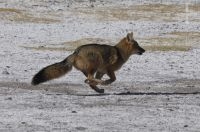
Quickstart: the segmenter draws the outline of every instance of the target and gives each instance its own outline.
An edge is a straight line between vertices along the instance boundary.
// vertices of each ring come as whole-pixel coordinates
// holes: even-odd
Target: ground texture
[[[0,4],[0,106],[0,131],[6,132],[27,131],[31,132],[40,131],[48,132],[53,131],[57,132],[64,131],[101,131],[147,132],[152,131],[161,132],[197,132],[200,128],[200,58],[200,3],[195,0],[186,1],[170,0],[166,1],[160,0],[154,0],[153,2],[146,0],[121,0],[117,1],[111,0],[94,1],[80,0],[69,1],[35,0],[28,0],[24,1],[20,0],[2,0]],[[84,83],[85,77],[75,69],[64,77],[36,86],[31,86],[30,82],[34,74],[44,67],[51,64],[62,60],[68,56],[79,45],[96,42],[95,43],[114,45],[129,32],[133,32],[135,38],[141,46],[146,49],[145,54],[141,56],[133,55],[123,67],[116,73],[117,79],[114,83],[108,86],[98,86],[105,89],[105,94],[97,94]],[[106,75],[103,79],[107,79]]]

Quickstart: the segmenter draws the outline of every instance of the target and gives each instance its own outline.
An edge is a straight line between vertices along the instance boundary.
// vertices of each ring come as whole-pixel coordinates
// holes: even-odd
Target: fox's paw
[[[96,92],[100,93],[104,93],[104,89],[95,89]]]

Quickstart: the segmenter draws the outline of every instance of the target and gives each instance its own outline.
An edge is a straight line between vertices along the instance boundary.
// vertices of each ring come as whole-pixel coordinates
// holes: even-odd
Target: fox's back
[[[89,60],[96,60],[103,61],[103,63],[108,63],[110,61],[110,57],[116,54],[117,52],[115,47],[114,46],[97,44],[86,44],[88,45],[83,45],[77,48],[74,53],[75,54]],[[98,59],[103,59],[101,60]]]

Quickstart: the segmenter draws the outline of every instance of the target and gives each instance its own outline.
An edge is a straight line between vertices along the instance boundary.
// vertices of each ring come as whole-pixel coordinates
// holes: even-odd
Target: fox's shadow
[[[165,96],[170,95],[196,95],[200,94],[200,91],[196,91],[189,89],[192,91],[190,92],[177,92],[179,91],[173,92],[152,92],[130,92],[130,91],[114,93],[114,90],[113,93],[106,93],[106,92],[102,94],[97,93],[96,94],[94,90],[91,94],[91,90],[88,94],[88,90],[83,89],[88,87],[87,86],[83,84],[61,83],[63,84],[44,84],[37,86],[31,86],[31,85],[27,83],[15,82],[0,82],[0,87],[18,88],[29,90],[43,90],[47,89],[50,93],[46,93],[49,95],[53,94],[60,95],[65,95],[82,96],[107,96],[111,95],[122,96],[131,96],[129,95],[137,96],[146,95],[153,96],[157,96],[161,95]],[[52,91],[53,93],[51,93]]]
[[[133,95],[152,95],[152,96],[156,95],[154,96],[159,95],[191,95],[200,94],[200,92],[187,92],[189,93],[183,92],[122,92],[120,93],[109,93],[97,94],[99,93],[95,94],[76,94],[76,96],[104,96],[113,95],[120,96],[124,96],[128,95],[126,96]],[[73,95],[75,95],[74,93]]]

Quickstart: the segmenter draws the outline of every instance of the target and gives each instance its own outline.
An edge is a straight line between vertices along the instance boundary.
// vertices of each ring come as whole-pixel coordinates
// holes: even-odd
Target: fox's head
[[[126,44],[128,45],[129,49],[131,52],[131,54],[136,54],[141,55],[146,51],[141,47],[140,47],[138,43],[136,43],[138,42],[134,40],[133,36],[133,32],[129,33],[128,33],[126,37]]]

